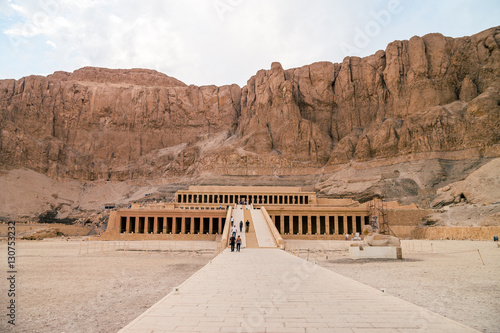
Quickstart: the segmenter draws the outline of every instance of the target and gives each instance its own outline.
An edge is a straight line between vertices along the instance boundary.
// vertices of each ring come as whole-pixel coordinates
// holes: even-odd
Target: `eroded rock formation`
[[[188,86],[172,77],[150,70],[113,70],[98,68],[83,68],[72,73],[58,72],[46,77],[36,76],[0,81],[0,163],[9,167],[25,167],[58,179],[97,180],[139,180],[172,177],[212,178],[234,176],[302,177],[310,180],[313,174],[317,180],[308,182],[324,195],[334,195],[340,191],[339,175],[343,172],[381,166],[387,169],[351,182],[358,186],[345,185],[345,194],[366,196],[395,187],[393,195],[417,195],[426,189],[442,186],[445,182],[439,174],[432,177],[408,171],[419,167],[418,161],[431,160],[430,167],[443,164],[442,160],[463,160],[471,171],[484,163],[480,160],[500,156],[500,27],[495,27],[472,36],[455,39],[433,34],[390,43],[385,50],[364,58],[348,57],[341,63],[322,62],[286,70],[278,63],[273,63],[270,70],[261,70],[249,79],[246,86]],[[403,170],[386,167],[400,163]],[[382,178],[383,172],[394,176]],[[442,167],[444,174],[452,168]]]

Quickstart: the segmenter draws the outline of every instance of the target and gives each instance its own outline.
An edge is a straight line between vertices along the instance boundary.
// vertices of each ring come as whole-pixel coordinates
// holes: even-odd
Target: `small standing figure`
[[[246,231],[248,234],[249,230],[250,223],[248,219],[246,222]]]
[[[350,240],[349,239],[349,234],[347,233],[346,232],[345,237],[346,241]]]
[[[234,219],[232,216],[231,218],[231,225],[232,227],[234,223]]]
[[[231,252],[234,252],[235,244],[235,237],[233,236],[231,236],[230,239]]]
[[[243,225],[243,221],[240,221],[239,225],[240,229],[240,232],[242,232]]]
[[[241,240],[240,236],[238,236],[236,242],[237,253],[238,252],[240,252],[241,244]]]
[[[232,230],[232,234],[235,238],[237,231],[237,230],[236,226],[233,226]]]

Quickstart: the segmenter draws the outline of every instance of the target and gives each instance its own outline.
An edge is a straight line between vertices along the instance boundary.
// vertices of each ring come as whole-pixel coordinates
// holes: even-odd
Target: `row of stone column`
[[[193,234],[198,233],[202,234],[206,233],[211,234],[218,234],[222,232],[225,222],[223,217],[192,217],[166,216],[160,217],[156,216],[152,217],[134,216],[120,216],[119,218],[120,233],[143,233],[147,234],[151,233],[156,234],[165,234],[169,233],[176,234]],[[208,229],[205,225],[206,220],[208,223]]]
[[[231,195],[203,194],[177,194],[177,203],[187,203],[210,204],[231,204],[243,202],[250,204],[309,204],[309,195],[277,195],[257,194],[245,195],[241,194]]]
[[[350,215],[346,214],[340,215],[317,215],[313,214],[303,215],[295,215],[282,214],[278,215],[271,215],[271,217],[281,234],[289,233],[290,234],[316,234],[332,234],[341,235],[346,233],[353,234],[362,232],[363,225],[369,224],[368,215]],[[297,227],[294,231],[294,217],[297,222]],[[315,221],[316,230],[313,230],[313,217]],[[287,225],[285,225],[285,217],[288,217]]]

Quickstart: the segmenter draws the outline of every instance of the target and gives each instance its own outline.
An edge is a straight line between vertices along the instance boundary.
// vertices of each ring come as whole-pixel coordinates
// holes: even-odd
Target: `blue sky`
[[[500,0],[470,1],[387,0],[381,1],[275,0],[185,0],[181,1],[153,0],[136,1],[130,0],[0,0],[0,79],[13,78],[17,79],[31,74],[47,75],[59,70],[72,71],[85,66],[94,66],[112,68],[143,68],[154,69],[176,78],[188,84],[205,85],[213,84],[220,85],[236,83],[241,86],[260,69],[268,69],[273,61],[280,61],[284,68],[298,67],[318,61],[341,62],[347,55],[366,56],[386,47],[391,41],[434,32],[453,37],[467,36],[500,24]]]

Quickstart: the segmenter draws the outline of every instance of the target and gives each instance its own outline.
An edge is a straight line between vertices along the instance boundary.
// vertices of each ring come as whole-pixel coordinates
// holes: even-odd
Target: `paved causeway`
[[[403,332],[478,332],[470,328],[397,298],[384,294],[380,291],[296,257],[278,249],[245,249],[238,253],[226,250],[181,285],[178,291],[169,294],[124,328],[120,332],[292,332],[376,332],[380,333]]]

